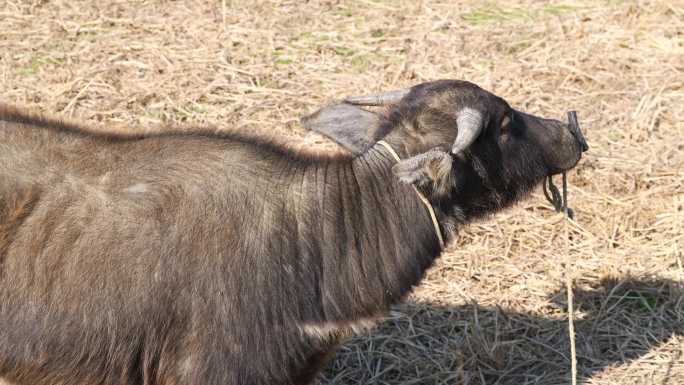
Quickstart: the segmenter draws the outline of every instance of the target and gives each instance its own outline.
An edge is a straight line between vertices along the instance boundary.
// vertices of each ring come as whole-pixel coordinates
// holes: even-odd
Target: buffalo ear
[[[402,182],[420,187],[428,187],[434,193],[441,195],[448,194],[452,181],[452,174],[453,158],[450,154],[440,149],[436,148],[427,152],[402,160],[392,167],[392,171]]]
[[[356,155],[364,153],[377,142],[379,130],[384,119],[379,115],[347,103],[340,103],[324,107],[312,114],[302,118],[301,123],[303,127],[318,132],[332,139]]]

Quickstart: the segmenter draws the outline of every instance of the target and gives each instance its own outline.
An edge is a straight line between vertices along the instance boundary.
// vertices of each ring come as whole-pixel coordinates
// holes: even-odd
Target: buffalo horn
[[[452,153],[456,155],[461,153],[473,143],[481,133],[483,126],[483,116],[479,111],[469,108],[464,108],[458,115],[457,119],[458,133],[456,138],[452,147]]]

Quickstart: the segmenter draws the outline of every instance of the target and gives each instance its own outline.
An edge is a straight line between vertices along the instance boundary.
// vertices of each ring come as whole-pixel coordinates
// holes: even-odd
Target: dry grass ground
[[[298,126],[298,117],[340,96],[400,87],[438,78],[465,78],[501,95],[519,109],[561,118],[567,109],[577,109],[591,148],[570,179],[570,195],[578,223],[569,227],[573,242],[565,248],[562,217],[552,212],[540,193],[515,208],[465,229],[405,305],[396,307],[386,324],[345,344],[320,381],[326,384],[568,384],[570,368],[564,274],[569,271],[574,280],[579,378],[585,384],[684,384],[684,4],[680,1],[473,1],[369,0],[347,1],[150,1],[0,0],[0,99],[87,121],[147,130],[169,123],[235,126],[248,130],[277,130],[299,141],[304,134]]]

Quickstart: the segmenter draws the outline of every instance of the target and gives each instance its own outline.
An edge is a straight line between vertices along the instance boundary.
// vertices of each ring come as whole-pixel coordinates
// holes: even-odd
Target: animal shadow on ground
[[[357,337],[343,345],[320,379],[320,385],[355,384],[517,384],[568,384],[570,377],[570,347],[567,317],[564,311],[566,304],[566,291],[561,289],[553,295],[544,310],[532,314],[472,304],[445,307],[428,303],[409,302],[395,308],[387,321],[366,335]],[[603,280],[598,285],[574,289],[576,316],[575,324],[579,382],[584,383],[602,370],[635,360],[664,344],[674,336],[684,335],[684,291],[679,283],[667,280],[646,280],[625,278]],[[660,370],[666,370],[658,385],[681,385],[684,363],[681,349],[675,349],[674,357],[658,364]]]

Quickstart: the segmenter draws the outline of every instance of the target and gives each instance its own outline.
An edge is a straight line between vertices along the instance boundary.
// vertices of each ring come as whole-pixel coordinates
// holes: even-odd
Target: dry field
[[[170,124],[226,126],[252,130],[276,130],[296,141],[325,142],[301,131],[298,117],[344,95],[396,88],[440,78],[468,79],[494,92],[521,110],[559,118],[569,109],[577,110],[591,148],[570,178],[570,199],[578,222],[568,225],[571,241],[565,244],[564,217],[553,212],[539,191],[530,199],[490,219],[467,227],[405,304],[396,307],[385,324],[345,344],[319,381],[323,384],[569,384],[570,370],[565,274],[573,277],[579,383],[683,385],[684,379],[684,2],[680,1],[467,1],[375,0],[341,1],[152,1],[0,0],[0,100],[99,124],[149,131]]]

